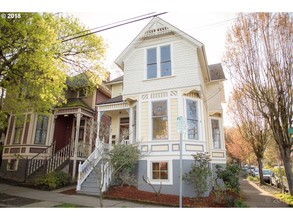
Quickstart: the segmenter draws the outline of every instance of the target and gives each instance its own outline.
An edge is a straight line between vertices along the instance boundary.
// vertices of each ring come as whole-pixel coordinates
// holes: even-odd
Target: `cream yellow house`
[[[148,191],[152,191],[151,187],[142,181],[142,176],[147,177],[154,186],[162,185],[162,193],[179,195],[179,134],[176,128],[176,120],[178,116],[183,116],[187,121],[188,127],[187,131],[183,136],[183,172],[188,173],[194,158],[190,155],[200,152],[208,152],[211,157],[211,167],[214,171],[216,164],[226,165],[226,155],[223,131],[223,110],[221,105],[224,101],[224,89],[223,82],[225,78],[221,64],[208,65],[204,45],[197,40],[158,17],[154,17],[127,47],[116,60],[117,65],[122,69],[124,75],[106,84],[112,91],[112,98],[98,105],[98,118],[105,114],[111,117],[110,139],[109,144],[116,144],[121,142],[138,144],[143,156],[138,162],[137,171],[138,189]],[[183,189],[183,195],[192,197],[194,193],[191,186],[184,184]]]

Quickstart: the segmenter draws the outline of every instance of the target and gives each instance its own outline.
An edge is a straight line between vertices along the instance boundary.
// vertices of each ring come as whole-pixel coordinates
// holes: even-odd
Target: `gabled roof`
[[[121,76],[116,78],[106,83],[106,85],[111,85],[123,82],[124,75],[123,77],[123,75]]]
[[[174,35],[179,36],[187,40],[191,43],[198,47],[203,47],[203,43],[202,43],[184,32],[162,19],[158,17],[154,17],[142,30],[135,38],[124,50],[118,57],[115,61],[116,64],[122,69],[123,69],[123,62],[125,59],[129,54],[135,47],[137,45],[144,40],[153,37],[158,37],[166,35]]]
[[[224,73],[221,63],[216,64],[210,65],[208,67],[209,69],[211,81],[220,80],[224,80],[226,79]]]

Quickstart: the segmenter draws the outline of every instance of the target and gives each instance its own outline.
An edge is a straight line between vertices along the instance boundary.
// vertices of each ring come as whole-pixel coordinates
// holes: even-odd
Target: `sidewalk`
[[[60,189],[53,191],[43,191],[30,188],[16,186],[0,183],[0,207],[29,207],[31,208],[36,207],[43,208],[54,207],[58,205],[66,203],[73,204],[85,207],[91,207],[96,208],[100,207],[100,205],[98,197],[86,195],[77,194],[71,195],[64,194],[60,192],[74,188],[72,186]],[[159,208],[164,206],[159,206],[125,201],[104,199],[104,207],[107,208]]]
[[[239,178],[240,184],[240,189],[243,196],[244,202],[249,206],[247,207],[256,208],[274,208],[289,207],[287,204],[275,198],[274,196],[267,192],[262,189],[254,183],[249,181],[245,179]]]

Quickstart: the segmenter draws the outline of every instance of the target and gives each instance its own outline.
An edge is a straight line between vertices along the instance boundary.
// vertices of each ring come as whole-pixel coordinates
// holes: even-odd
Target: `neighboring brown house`
[[[90,95],[86,96],[82,89],[77,89],[67,80],[68,89],[66,92],[67,103],[55,109],[52,114],[47,115],[30,112],[19,115],[10,114],[7,132],[5,139],[0,173],[0,177],[20,181],[24,181],[37,178],[53,170],[60,170],[62,169],[72,176],[73,181],[76,179],[78,163],[85,160],[95,146],[96,126],[96,104],[100,103],[110,98],[111,94],[109,89],[102,84]]]

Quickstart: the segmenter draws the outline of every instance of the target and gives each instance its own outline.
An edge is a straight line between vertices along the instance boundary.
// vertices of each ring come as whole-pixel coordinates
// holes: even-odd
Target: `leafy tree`
[[[255,161],[255,156],[251,147],[247,141],[242,137],[238,128],[236,127],[232,127],[230,128],[225,128],[225,139],[227,155],[229,157],[231,161],[229,162],[233,162],[236,160],[238,164],[244,164],[242,163],[249,164],[253,164]]]
[[[211,171],[209,167],[209,163],[211,159],[207,153],[198,153],[192,155],[195,161],[191,166],[191,171],[188,172],[190,173],[185,173],[183,177],[184,180],[188,183],[192,185],[195,191],[196,196],[199,197],[203,197],[205,192],[207,191],[209,186],[208,181],[208,179],[211,175]]]
[[[78,36],[75,33],[87,33],[85,27],[76,19],[72,17],[56,16],[50,13],[20,13],[20,18],[14,19],[8,19],[0,18],[0,87],[6,91],[1,93],[0,113],[1,125],[5,127],[5,114],[16,113],[25,111],[46,112],[65,101],[64,92],[66,88],[66,80],[67,76],[74,76],[82,73],[83,81],[88,82],[87,92],[99,85],[104,77],[106,72],[103,68],[103,61],[106,47],[101,37],[92,34],[87,36],[74,39],[71,38]]]
[[[292,70],[293,50],[293,17],[292,13],[250,13],[248,14],[239,14],[238,18],[232,28],[228,31],[226,43],[226,52],[224,60],[227,71],[231,73],[231,78],[235,87],[241,88],[241,93],[253,101],[254,105],[269,125],[271,129],[285,167],[286,174],[288,181],[290,194],[293,195],[293,177],[290,159],[292,151],[292,142],[288,133],[288,129],[293,126],[292,122],[293,114],[293,97],[292,90],[293,74]]]

